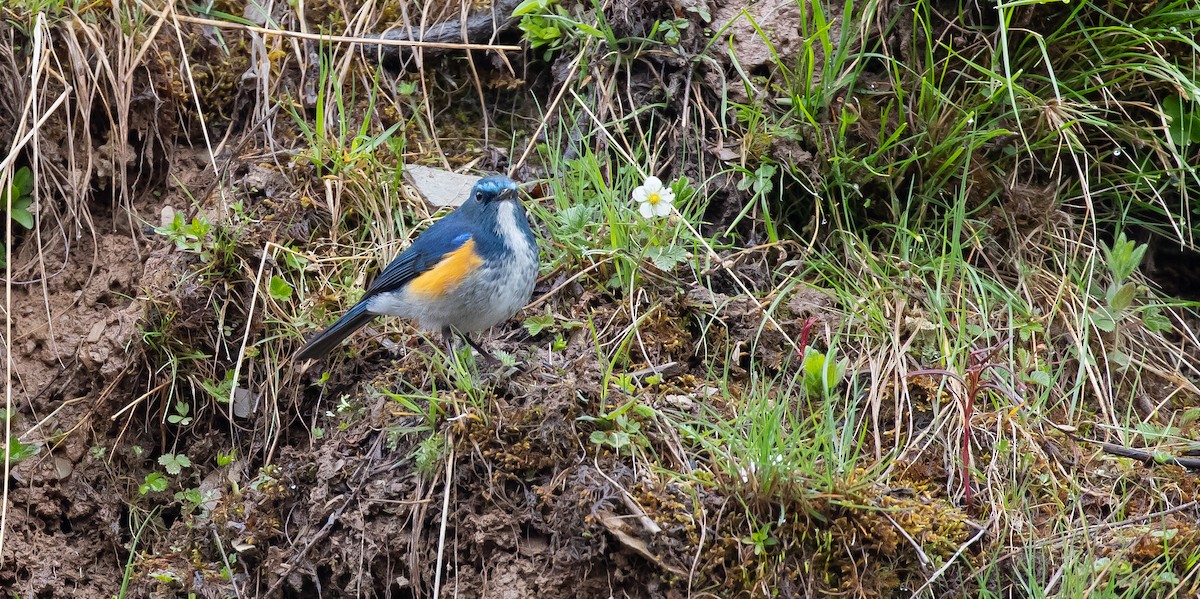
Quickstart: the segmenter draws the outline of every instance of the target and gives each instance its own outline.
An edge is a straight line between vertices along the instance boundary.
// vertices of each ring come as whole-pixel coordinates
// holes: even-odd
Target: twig
[[[574,63],[568,73],[558,93],[552,101],[538,126],[530,137],[526,148],[518,160],[511,165],[509,171],[510,177],[523,164],[535,146],[537,138],[544,130],[550,118],[554,113],[558,105],[564,97],[570,86],[590,45],[592,38],[588,37],[585,41]]]
[[[450,496],[453,485],[453,474],[455,458],[453,436],[451,432],[448,436],[449,451],[447,456],[446,473],[446,479],[444,483],[444,489],[442,510],[435,570],[434,588],[432,598],[437,599],[440,595],[440,591],[446,532],[448,521]]]
[[[51,106],[25,135],[11,147],[10,151],[3,161],[0,161],[0,171],[7,169],[16,159],[20,151],[38,132],[45,123],[54,113],[57,109],[73,92],[73,87],[67,86]]]
[[[403,39],[372,38],[351,36],[324,35],[268,28],[190,16],[176,15],[178,21],[227,29],[234,29],[268,35],[276,35],[313,41],[372,45],[471,50],[518,51],[522,50],[521,46],[507,45],[467,43],[431,42]],[[148,12],[159,14],[147,7]]]
[[[1103,452],[1113,455],[1134,459],[1146,466],[1165,465],[1175,465],[1191,470],[1200,470],[1200,458],[1190,457],[1183,457],[1170,454],[1149,452],[1145,450],[1127,447],[1122,445],[1088,439],[1077,436],[1073,436],[1079,441],[1099,446]]]
[[[244,336],[238,354],[232,378],[233,382],[228,399],[228,405],[229,411],[227,415],[231,423],[234,421],[235,396],[238,388],[238,382],[254,318],[257,301],[269,248],[274,244],[267,242],[262,251],[262,255],[250,299],[250,306],[246,321]]]
[[[982,537],[990,526],[991,522],[987,526],[983,526],[970,538],[960,546],[950,558],[936,571],[933,574],[912,596],[917,597],[934,582],[942,576],[955,562],[960,555],[968,548]]]
[[[377,37],[381,40],[394,41],[417,40],[431,45],[427,49],[434,50],[442,49],[432,44],[443,44],[447,46],[459,47],[463,44],[472,44],[472,40],[492,40],[496,34],[509,28],[519,20],[511,16],[514,9],[520,4],[519,0],[495,0],[488,11],[476,11],[473,15],[463,11],[458,20],[448,20],[414,30],[410,27],[389,29]],[[401,48],[396,44],[378,44],[379,60],[400,62],[408,57],[401,57]],[[368,54],[373,54],[376,49],[364,48]],[[462,44],[456,44],[455,40],[461,40]],[[429,56],[432,52],[423,54]]]
[[[213,536],[225,567],[229,575],[229,579],[234,591],[234,595],[236,599],[242,599],[242,597],[230,562],[226,553],[222,542],[216,528],[210,528]]]

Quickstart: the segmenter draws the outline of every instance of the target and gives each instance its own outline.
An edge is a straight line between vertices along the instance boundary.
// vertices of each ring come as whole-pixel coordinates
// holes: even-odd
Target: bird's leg
[[[469,345],[488,361],[494,365],[499,363],[499,360],[472,339],[467,334],[462,334],[462,337],[466,340]]]
[[[450,359],[456,359],[456,353],[454,347],[454,337],[452,327],[447,326],[442,329],[441,333],[446,346],[447,354]]]

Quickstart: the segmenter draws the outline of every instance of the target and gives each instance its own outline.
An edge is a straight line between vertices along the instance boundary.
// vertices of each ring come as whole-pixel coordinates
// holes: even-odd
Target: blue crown
[[[500,175],[493,175],[481,179],[474,185],[477,190],[490,194],[497,194],[503,191],[510,190],[517,190],[518,184],[508,177]]]

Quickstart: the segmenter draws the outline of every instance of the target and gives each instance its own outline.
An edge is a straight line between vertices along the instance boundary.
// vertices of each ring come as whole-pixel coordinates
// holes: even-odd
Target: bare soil
[[[156,39],[137,75],[125,125],[97,117],[81,129],[55,115],[42,142],[43,162],[65,172],[87,161],[78,188],[87,203],[45,198],[56,210],[39,231],[19,233],[13,256],[14,429],[44,449],[11,470],[0,597],[84,597],[425,597],[439,581],[442,596],[512,599],[582,597],[765,597],[762,572],[774,569],[780,597],[852,592],[875,597],[903,597],[926,579],[926,568],[884,512],[942,561],[980,531],[971,510],[947,497],[948,478],[940,455],[905,455],[895,488],[860,485],[869,472],[845,472],[848,500],[810,505],[740,505],[722,491],[731,481],[666,482],[625,455],[588,441],[594,426],[579,419],[628,399],[605,392],[595,346],[582,330],[566,333],[567,349],[552,354],[515,321],[493,330],[485,343],[519,357],[522,369],[477,374],[483,400],[432,373],[429,341],[415,333],[387,336],[368,330],[358,355],[305,371],[263,372],[284,361],[250,356],[238,382],[275,401],[239,418],[226,406],[194,412],[189,427],[168,423],[175,392],[211,406],[201,382],[221,379],[235,368],[244,330],[254,339],[272,330],[261,311],[250,314],[264,244],[303,245],[330,230],[328,210],[309,195],[322,184],[313,169],[289,165],[288,154],[301,137],[296,130],[277,130],[268,145],[258,118],[248,36],[184,23],[182,53],[172,34]],[[713,372],[730,372],[731,394],[742,391],[750,356],[720,364],[737,346],[773,369],[791,368],[781,331],[762,325],[761,311],[717,273],[710,288],[649,281],[659,312],[639,324],[644,344],[624,367],[630,371],[670,362],[653,407],[686,420],[703,400],[725,409],[706,392]],[[152,231],[171,213],[211,213],[239,201],[251,225],[223,230],[234,249],[202,277],[199,258]],[[546,103],[565,66],[513,55],[526,79],[514,80],[493,56],[476,54],[487,104],[529,117],[535,106],[512,108],[512,85]],[[547,305],[565,320],[601,322],[618,331],[634,321],[624,300],[577,284],[567,286]],[[424,419],[386,394],[407,393],[416,405],[436,387],[463,415],[447,423],[449,458],[423,464]],[[625,35],[644,35],[647,23],[679,14],[693,19],[688,37],[738,16],[728,7],[715,7],[708,25],[686,9],[703,3],[685,0],[679,3],[637,2],[609,16]],[[801,289],[780,300],[779,325],[793,338],[832,321],[834,299],[817,290]],[[801,52],[794,1],[761,1],[750,7],[756,25],[771,34],[777,52]],[[719,71],[684,72],[677,57],[661,57],[661,71],[637,74],[629,93],[648,103],[696,77],[715,86]],[[138,488],[164,455],[187,455],[198,500],[171,500],[178,488],[142,493]],[[783,520],[780,512],[820,514],[820,518],[782,522],[774,532],[789,548],[786,559],[769,561],[745,541],[755,514]],[[785,245],[736,257],[738,273],[767,287],[800,248]],[[771,77],[771,56],[744,18],[727,31],[742,66],[754,77]],[[679,473],[693,469],[672,428],[650,418],[642,424],[655,459]],[[501,141],[483,148],[447,141],[443,148],[458,165],[478,157],[477,168],[504,168],[512,158]],[[800,139],[767,139],[759,149],[803,170],[815,170],[816,149]],[[743,208],[746,195],[717,179],[707,222],[721,228]],[[311,73],[290,68],[274,74],[296,98],[311,99]],[[928,418],[931,404],[918,394],[913,416],[880,411],[873,426],[886,432],[906,418]],[[196,101],[224,141],[211,161],[197,124]],[[435,75],[470,82],[462,61],[438,56]],[[1194,477],[1167,469],[1183,501],[1197,496]],[[197,68],[200,93],[192,97],[178,67],[185,58]],[[333,3],[316,3],[309,18],[337,26]],[[1053,450],[1082,469],[1089,458],[1066,442]],[[551,273],[534,296],[558,287],[571,273]],[[857,134],[868,140],[888,124],[866,119]],[[170,368],[187,351],[200,352],[185,372]],[[6,39],[29,41],[9,25],[0,25]],[[728,147],[715,142],[708,159],[719,160]],[[67,39],[72,25],[58,23],[51,32]],[[700,321],[719,313],[719,325],[701,330]],[[1056,466],[1040,461],[1029,467],[1033,474]],[[947,582],[944,595],[969,594]],[[1175,524],[1200,539],[1194,523]],[[0,148],[13,142],[0,126]],[[547,174],[528,166],[525,179]],[[16,122],[0,109],[0,125]]]

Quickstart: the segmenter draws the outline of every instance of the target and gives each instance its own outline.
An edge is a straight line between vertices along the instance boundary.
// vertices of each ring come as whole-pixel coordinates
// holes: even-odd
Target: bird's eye
[[[483,200],[483,196],[482,192],[477,191],[475,194],[475,198],[478,202]]]

